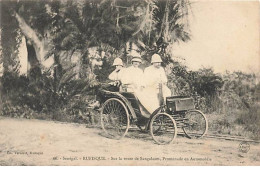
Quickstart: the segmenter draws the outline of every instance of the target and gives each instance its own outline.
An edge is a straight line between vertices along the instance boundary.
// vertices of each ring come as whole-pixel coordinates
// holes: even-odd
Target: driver
[[[113,66],[115,66],[115,70],[110,74],[108,78],[111,80],[115,81],[119,81],[120,79],[120,73],[123,68],[123,63],[121,59],[120,58],[116,58],[113,63]]]
[[[119,86],[119,91],[122,91],[122,89],[120,85],[121,77],[121,73],[122,75],[123,69],[124,69],[122,60],[120,58],[116,58],[113,63],[113,66],[115,66],[115,70],[110,74],[108,78],[114,82],[110,83],[111,85],[116,87],[117,89]]]

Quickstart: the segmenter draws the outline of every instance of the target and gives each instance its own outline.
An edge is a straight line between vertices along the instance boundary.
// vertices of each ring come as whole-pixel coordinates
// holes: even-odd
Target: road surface
[[[101,129],[97,127],[95,128],[88,128],[83,124],[66,123],[40,120],[17,119],[2,117],[0,115],[0,165],[52,165],[115,165],[260,165],[260,148],[259,144],[253,143],[249,144],[250,148],[248,152],[241,152],[239,147],[240,141],[231,141],[205,138],[201,139],[189,139],[178,135],[176,139],[171,145],[158,145],[154,143],[151,136],[147,133],[142,133],[137,130],[130,130],[123,140],[114,140],[104,137]]]

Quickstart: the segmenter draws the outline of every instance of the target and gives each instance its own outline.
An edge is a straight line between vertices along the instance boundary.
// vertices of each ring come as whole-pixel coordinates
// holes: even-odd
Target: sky
[[[181,43],[174,46],[173,51],[174,55],[184,58],[186,63],[190,69],[195,70],[203,67],[207,68],[212,67],[215,72],[236,71],[241,71],[250,73],[255,72],[255,73],[260,72],[260,64],[259,37],[260,39],[259,30],[260,21],[259,2],[257,1],[203,1],[192,1],[192,14],[190,17],[190,28],[192,36],[190,41],[187,43]]]

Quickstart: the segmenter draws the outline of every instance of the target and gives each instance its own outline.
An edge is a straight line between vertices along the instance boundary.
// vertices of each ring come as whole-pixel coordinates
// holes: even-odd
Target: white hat
[[[142,59],[140,54],[136,52],[132,52],[132,55],[133,57],[131,61],[134,62],[138,62],[142,63]]]
[[[162,62],[162,60],[160,56],[161,55],[155,54],[153,55],[152,56],[151,63]]]
[[[141,64],[142,60],[141,55],[136,51],[131,51],[130,56],[131,54],[132,58],[131,62],[135,62],[133,61],[137,62],[140,62]]]
[[[116,58],[113,63],[113,66],[119,66],[117,65],[123,66],[123,63],[121,59],[120,58]]]
[[[142,61],[141,57],[135,56],[134,55],[131,61],[132,62],[138,62],[142,63]]]

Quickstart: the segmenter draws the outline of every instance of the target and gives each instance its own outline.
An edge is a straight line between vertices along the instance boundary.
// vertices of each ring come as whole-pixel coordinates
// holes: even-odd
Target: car
[[[130,126],[137,126],[141,131],[145,132],[150,133],[154,141],[158,144],[169,144],[173,142],[177,135],[179,129],[181,129],[188,138],[200,138],[204,136],[207,132],[208,128],[208,122],[206,117],[204,113],[199,110],[195,109],[194,102],[193,98],[184,96],[172,96],[166,98],[166,102],[161,104],[152,114],[148,113],[133,92],[128,92],[110,91],[102,88],[100,89],[101,101],[100,118],[101,122],[101,126],[107,137],[115,139],[122,139],[127,133]]]

